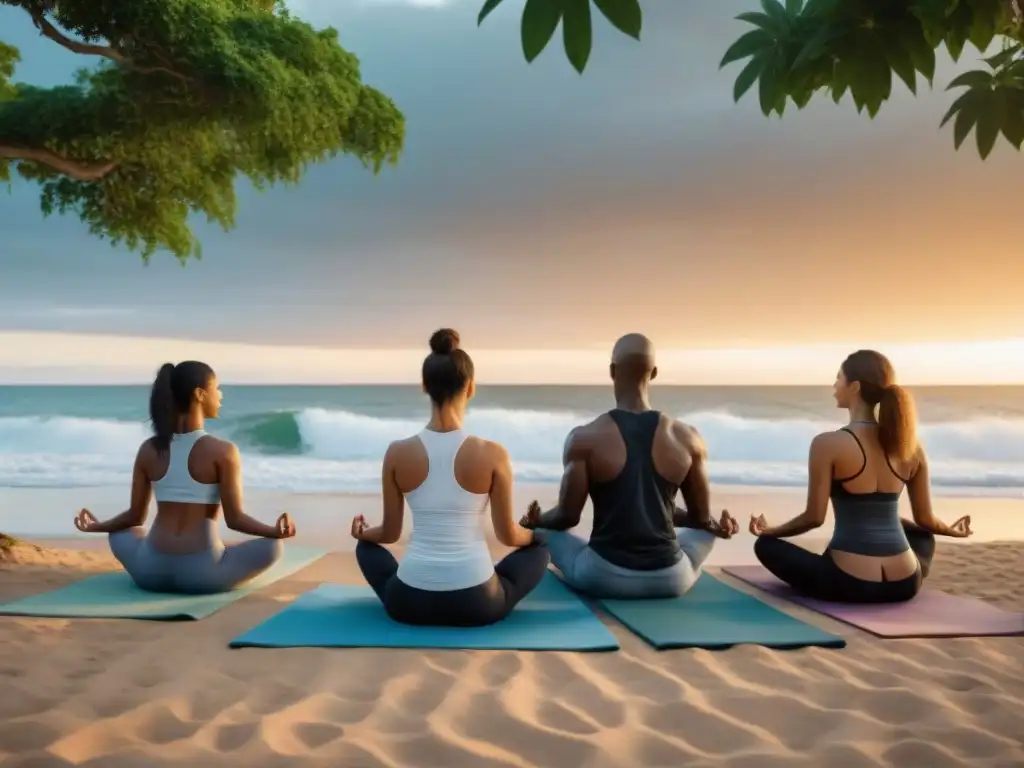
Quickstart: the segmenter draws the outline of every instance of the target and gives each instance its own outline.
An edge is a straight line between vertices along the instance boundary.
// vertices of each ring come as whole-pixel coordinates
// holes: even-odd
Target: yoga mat
[[[460,628],[409,626],[394,621],[387,616],[379,600],[369,587],[325,584],[301,596],[292,604],[231,642],[229,647],[326,647],[341,648],[360,647],[535,650],[610,651],[619,647],[613,635],[584,603],[549,572],[534,591],[519,603],[506,619],[486,627]]]
[[[831,603],[801,596],[760,565],[723,568],[726,572],[770,594],[787,600],[884,638],[974,637],[1024,634],[1024,614],[1008,612],[976,599],[951,595],[933,590],[924,589],[912,600],[906,603],[877,605]]]
[[[739,591],[704,572],[689,593],[677,598],[640,600],[601,600],[600,604],[629,629],[658,649],[685,648],[722,649],[741,644],[754,644],[771,648],[788,649],[810,646],[842,648],[847,644],[842,638],[808,624],[786,614],[749,595]]]
[[[286,544],[282,558],[271,568],[239,589],[224,593],[205,595],[188,595],[147,592],[137,587],[125,571],[104,574],[82,580],[60,589],[28,597],[0,606],[0,615],[19,616],[75,618],[114,618],[156,620],[199,620],[261,588],[294,573],[325,555],[327,551]]]

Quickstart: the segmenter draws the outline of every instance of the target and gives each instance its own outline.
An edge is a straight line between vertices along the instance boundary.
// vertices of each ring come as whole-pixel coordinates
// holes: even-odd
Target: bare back
[[[204,550],[210,546],[210,522],[218,519],[221,503],[213,504],[159,500],[149,537],[156,549],[171,554],[186,554]],[[188,474],[196,483],[219,486],[224,504],[236,503],[240,509],[241,486],[240,478],[231,465],[238,452],[233,444],[206,434],[194,443],[189,453],[187,463]],[[133,500],[142,478],[148,495],[152,493],[152,485],[164,479],[168,472],[171,460],[170,451],[159,451],[150,439],[140,447],[136,465],[136,476],[133,481]],[[144,478],[138,477],[140,470]]]
[[[627,458],[626,444],[618,427],[609,415],[603,414],[592,422],[576,429],[573,434],[573,440],[582,442],[588,449],[587,464],[591,481],[597,483],[610,482],[619,476],[625,466]],[[655,470],[667,481],[676,486],[682,485],[693,463],[693,432],[691,428],[662,414],[655,435],[651,456]]]
[[[828,434],[827,446],[831,461],[831,482],[840,485],[848,494],[863,495],[879,493],[900,494],[907,485],[912,483],[921,461],[918,455],[909,460],[887,457],[878,440],[877,428],[869,425],[852,425],[846,428],[855,434],[841,430]],[[918,566],[916,556],[909,550],[897,555],[878,557],[833,550],[831,555],[841,569],[858,578],[874,581],[881,579],[898,580],[912,576]],[[915,492],[912,488],[912,503]]]

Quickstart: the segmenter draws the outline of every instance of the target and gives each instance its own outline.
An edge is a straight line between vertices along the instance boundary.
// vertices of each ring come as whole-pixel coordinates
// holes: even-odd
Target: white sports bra
[[[206,504],[219,504],[221,499],[219,483],[207,484],[196,481],[189,472],[188,462],[192,447],[208,433],[200,429],[188,433],[174,434],[171,439],[169,450],[169,462],[167,471],[161,479],[153,483],[155,501]]]

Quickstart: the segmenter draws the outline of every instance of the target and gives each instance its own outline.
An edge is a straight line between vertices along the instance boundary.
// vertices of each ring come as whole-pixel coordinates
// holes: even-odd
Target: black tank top
[[[618,476],[611,481],[591,484],[590,492],[594,511],[594,522],[589,544],[592,550],[610,563],[626,569],[644,571],[661,569],[675,565],[681,558],[673,524],[677,487],[660,476],[655,469],[652,456],[653,443],[660,418],[658,410],[634,413],[616,409],[608,413],[619,429],[626,446],[626,462]]]

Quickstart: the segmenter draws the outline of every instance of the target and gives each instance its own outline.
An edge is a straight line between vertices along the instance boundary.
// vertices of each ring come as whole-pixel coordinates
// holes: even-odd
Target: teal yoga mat
[[[164,620],[199,620],[253,592],[297,571],[321,558],[327,551],[305,547],[286,545],[281,559],[270,569],[241,588],[225,593],[206,595],[185,595],[147,592],[138,588],[124,571],[105,574],[85,579],[60,589],[35,595],[0,606],[0,615],[41,617]]]
[[[584,603],[549,572],[534,591],[521,602],[506,619],[490,626],[469,628],[427,627],[403,625],[389,618],[370,587],[324,584],[301,596],[292,605],[230,642],[232,648],[249,647],[275,648],[296,647],[330,647],[337,648],[370,647],[492,650],[520,650],[609,651],[618,649],[618,642],[600,620]]]
[[[847,644],[844,639],[801,621],[704,573],[687,594],[679,598],[640,600],[600,600],[602,607],[633,632],[658,649],[687,648],[722,649],[741,644],[754,644],[772,648],[787,649],[814,646],[841,648]]]

